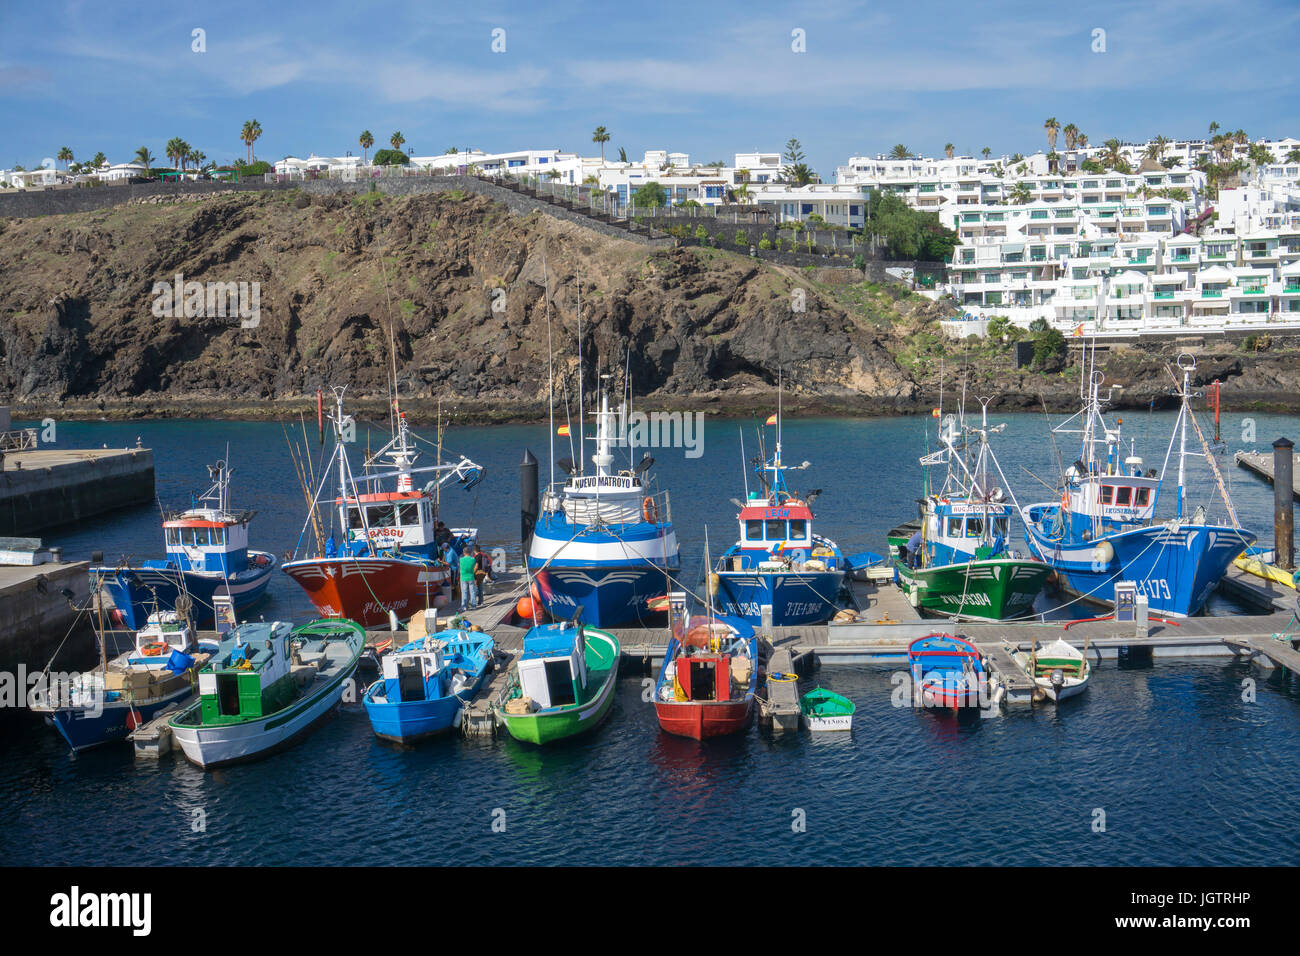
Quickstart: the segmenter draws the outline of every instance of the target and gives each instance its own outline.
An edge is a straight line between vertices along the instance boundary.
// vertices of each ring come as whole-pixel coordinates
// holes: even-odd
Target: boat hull
[[[139,631],[146,625],[148,616],[154,610],[155,594],[159,610],[174,610],[177,597],[184,591],[191,597],[196,626],[210,624],[214,621],[213,600],[215,595],[229,592],[237,612],[252,606],[264,596],[276,563],[274,556],[263,552],[250,552],[250,556],[261,556],[265,562],[264,567],[251,567],[232,576],[228,579],[218,574],[153,568],[91,568],[92,578],[99,580],[122,615],[124,627]]]
[[[643,621],[653,619],[660,613],[649,610],[648,603],[652,598],[661,597],[669,590],[667,574],[664,567],[648,564],[606,565],[560,565],[553,563],[545,567],[530,558],[539,595],[548,613],[557,619],[573,620],[580,610],[583,623],[602,628],[636,625]]]
[[[761,610],[766,604],[772,607],[772,626],[803,626],[824,623],[840,610],[836,603],[845,575],[845,571],[796,572],[718,571],[718,603],[722,613],[734,616],[756,625],[762,623]]]
[[[448,733],[454,727],[458,727],[463,704],[461,697],[453,696],[431,700],[380,704],[366,700],[365,707],[375,734],[380,738],[398,743],[409,744]]]
[[[45,714],[74,752],[80,752],[101,745],[125,740],[134,728],[147,723],[169,706],[185,701],[193,694],[193,688],[186,686],[168,695],[133,706],[123,701],[106,701],[98,714],[93,714],[83,708],[64,707],[51,710]]]
[[[419,610],[432,606],[449,579],[449,572],[445,567],[427,564],[423,561],[388,557],[342,557],[305,559],[286,563],[282,568],[305,592],[322,616],[339,616],[355,621],[365,627],[388,623],[390,609],[401,620],[406,620]]]
[[[1052,569],[1042,562],[1008,559],[991,559],[912,570],[900,562],[895,562],[899,585],[915,608],[936,614],[997,621],[1031,614],[1034,600],[1043,588]]]
[[[1234,559],[1256,540],[1253,534],[1226,526],[1158,524],[1109,535],[1096,540],[1066,547],[1046,536],[1038,525],[1028,519],[1026,538],[1031,549],[1055,572],[1058,585],[1065,593],[1102,607],[1114,606],[1114,586],[1117,581],[1133,581],[1148,598],[1149,612],[1169,617],[1189,617],[1200,611]],[[1102,541],[1109,543],[1113,553],[1109,560],[1101,561],[1095,550]]]
[[[661,729],[668,733],[699,740],[742,732],[748,726],[753,712],[753,694],[747,694],[744,698],[733,701],[713,701],[655,702],[656,712]]]
[[[265,718],[244,723],[213,727],[179,725],[174,719],[170,724],[174,740],[182,749],[187,759],[206,769],[254,760],[287,748],[312,731],[317,724],[337,708],[341,701],[346,684],[355,671],[357,658],[354,654],[352,662],[324,686],[284,710]]]

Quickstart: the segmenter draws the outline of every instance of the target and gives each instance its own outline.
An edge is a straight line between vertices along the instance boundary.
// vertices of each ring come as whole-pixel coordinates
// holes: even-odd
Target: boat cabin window
[[[1129,506],[1131,503],[1132,488],[1127,486],[1120,486],[1116,488],[1115,503],[1118,506]]]
[[[789,523],[789,538],[796,540],[801,540],[805,538],[807,534],[807,524],[806,519],[792,519]]]
[[[363,528],[363,521],[360,507],[348,507],[348,528],[351,530],[359,530]]]
[[[426,500],[422,500],[419,505],[423,523],[428,524],[433,524],[431,504]]]
[[[762,540],[763,536],[763,522],[758,519],[748,519],[745,523],[745,533],[746,539],[751,541]]]
[[[984,524],[982,518],[974,517],[968,517],[966,520],[966,537],[981,537],[983,534]]]
[[[398,505],[398,520],[401,525],[410,526],[418,526],[420,522],[418,505],[415,502]]]
[[[166,545],[169,547],[177,546],[179,542],[178,533],[176,529],[166,529],[165,533]]]
[[[393,505],[376,505],[368,507],[367,520],[370,527],[374,528],[395,527],[395,514]]]
[[[1100,503],[1104,505],[1108,505],[1112,503],[1114,490],[1113,486],[1107,485],[1102,485],[1100,491]]]
[[[952,537],[957,537],[961,535],[962,531],[962,519],[959,517],[949,517],[947,524],[947,536]]]
[[[550,700],[550,706],[559,706],[576,703],[571,667],[569,658],[558,660],[549,660],[545,662],[545,671]]]
[[[785,521],[776,519],[771,519],[766,521],[766,536],[769,541],[781,541],[785,539],[785,529],[786,525]]]
[[[994,534],[1005,539],[1009,536],[1009,518],[1005,517],[993,519],[993,526]]]
[[[1146,507],[1149,503],[1151,488],[1143,487],[1137,490],[1136,504],[1140,507]]]

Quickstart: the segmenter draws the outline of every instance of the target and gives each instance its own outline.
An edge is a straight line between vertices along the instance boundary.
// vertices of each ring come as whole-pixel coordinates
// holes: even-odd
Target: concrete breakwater
[[[0,567],[0,671],[13,672],[19,664],[24,665],[28,674],[39,671],[62,644],[63,650],[56,663],[64,670],[92,665],[95,657],[92,624],[87,614],[79,614],[73,607],[86,607],[89,595],[88,562],[55,562],[35,566]]]
[[[127,506],[150,503],[154,498],[154,460],[151,448],[70,450],[41,449],[6,453],[0,471],[0,535],[22,535],[73,522]]]

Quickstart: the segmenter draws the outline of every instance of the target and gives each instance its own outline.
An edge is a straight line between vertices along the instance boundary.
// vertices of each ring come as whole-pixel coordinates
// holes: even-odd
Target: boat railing
[[[565,497],[548,491],[543,497],[542,510],[545,514],[563,512],[567,520],[575,524],[583,525],[604,524],[608,525],[633,524],[643,522],[671,524],[671,503],[668,491],[664,491],[631,499],[621,496],[613,498],[587,497]]]
[[[0,452],[29,450],[37,448],[37,430],[32,428],[0,432]]]

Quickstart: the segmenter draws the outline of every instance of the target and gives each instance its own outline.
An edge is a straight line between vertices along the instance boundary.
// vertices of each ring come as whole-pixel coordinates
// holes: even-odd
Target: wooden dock
[[[759,701],[759,721],[777,733],[798,731],[800,723],[800,713],[797,681],[787,679],[796,672],[790,649],[778,646],[773,652],[768,661],[766,673],[766,698]]]
[[[1239,466],[1261,478],[1270,484],[1274,484],[1274,457],[1272,452],[1255,452],[1237,451],[1234,456],[1234,462]],[[1300,500],[1300,454],[1293,455],[1293,495],[1295,499]]]
[[[1007,646],[1001,642],[994,644],[988,643],[977,645],[991,667],[999,678],[1008,705],[1029,705],[1033,703],[1037,686],[1031,678],[1012,657]]]

